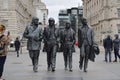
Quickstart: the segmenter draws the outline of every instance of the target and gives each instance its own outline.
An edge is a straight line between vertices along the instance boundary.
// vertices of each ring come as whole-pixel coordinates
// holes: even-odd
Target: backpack
[[[5,43],[2,41],[1,40],[2,39],[4,35],[2,35],[1,37],[0,35],[0,55],[2,55],[4,53],[5,49]]]

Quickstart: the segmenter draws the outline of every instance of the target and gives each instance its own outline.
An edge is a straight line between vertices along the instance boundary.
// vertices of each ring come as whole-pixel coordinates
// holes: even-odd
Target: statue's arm
[[[43,32],[42,28],[40,28],[39,37],[39,41],[42,41],[43,37]]]
[[[27,38],[31,37],[29,36],[28,25],[25,29],[24,34],[23,32],[23,37]]]
[[[91,35],[92,39],[92,45],[93,45],[95,41],[94,38],[94,30],[92,29],[91,33],[92,37]]]
[[[76,40],[75,32],[73,30],[73,44],[75,44]]]
[[[46,28],[44,28],[42,36],[43,38],[43,39],[44,44],[47,40],[46,37]]]

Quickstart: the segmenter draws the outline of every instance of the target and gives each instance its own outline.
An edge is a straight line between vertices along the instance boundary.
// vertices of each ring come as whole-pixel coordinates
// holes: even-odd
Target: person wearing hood
[[[111,62],[111,52],[113,48],[112,49],[113,44],[112,39],[111,40],[110,35],[108,35],[107,38],[104,39],[103,44],[105,51],[105,62],[108,62],[108,59],[107,58],[109,53],[109,62]]]
[[[113,41],[113,46],[114,50],[115,60],[112,62],[117,62],[117,56],[120,60],[119,50],[120,46],[120,41],[118,33],[117,35],[116,33],[115,38]]]

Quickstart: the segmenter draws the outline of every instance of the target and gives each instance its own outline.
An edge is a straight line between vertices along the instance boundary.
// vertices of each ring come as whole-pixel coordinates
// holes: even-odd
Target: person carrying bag
[[[9,35],[8,33],[8,35],[4,35],[5,27],[5,26],[0,24],[0,80],[4,80],[6,79],[2,79],[2,77],[4,66],[5,63],[8,50],[8,46],[10,42]]]

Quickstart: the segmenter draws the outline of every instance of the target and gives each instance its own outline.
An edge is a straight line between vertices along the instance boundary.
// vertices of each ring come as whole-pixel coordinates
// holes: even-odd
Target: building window
[[[118,17],[120,17],[120,8],[117,9]]]
[[[73,11],[72,9],[72,14],[76,15],[77,14],[77,10],[75,8]]]
[[[3,0],[3,9],[8,9],[8,0]]]
[[[43,22],[44,26],[46,24],[45,21],[46,21],[45,12],[43,15]]]
[[[120,35],[120,24],[117,24],[118,32]]]

